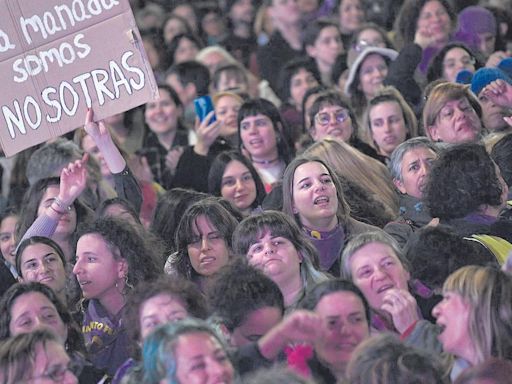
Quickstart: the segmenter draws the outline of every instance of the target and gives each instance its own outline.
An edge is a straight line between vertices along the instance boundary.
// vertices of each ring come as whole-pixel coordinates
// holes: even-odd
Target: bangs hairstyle
[[[321,77],[315,62],[312,59],[298,58],[297,59],[293,59],[285,64],[280,73],[279,82],[280,85],[278,91],[279,98],[285,103],[290,102],[291,94],[291,86],[292,78],[299,73],[299,71],[303,70],[309,73],[314,77],[318,84],[321,84]]]
[[[216,157],[211,165],[208,177],[208,189],[210,194],[221,197],[222,181],[227,165],[233,161],[237,161],[243,164],[249,171],[254,181],[256,188],[256,198],[251,205],[251,208],[256,208],[261,205],[266,195],[264,186],[256,170],[250,161],[243,155],[236,151],[230,151],[226,152],[222,152]]]
[[[407,130],[406,139],[409,139],[418,135],[418,126],[416,117],[411,107],[407,103],[399,91],[395,87],[387,86],[378,91],[374,97],[369,102],[364,117],[364,122],[359,136],[366,142],[378,150],[378,147],[372,137],[372,133],[370,113],[373,107],[386,102],[394,102],[399,105],[405,124]]]
[[[273,126],[276,137],[278,156],[287,164],[290,162],[294,155],[294,143],[291,142],[291,132],[282,117],[275,105],[266,99],[258,98],[248,100],[242,104],[238,113],[237,121],[238,131],[238,139],[239,143],[242,143],[241,134],[241,124],[244,119],[248,117],[252,117],[260,114],[269,118]]]
[[[301,264],[301,274],[303,282],[305,288],[307,283],[310,278],[315,282],[325,281],[328,277],[319,270],[319,260],[316,248],[311,243],[290,216],[278,211],[267,211],[249,217],[240,222],[233,235],[233,248],[236,254],[246,257],[251,246],[260,240],[268,230],[273,237],[282,237],[290,241],[302,257],[303,261]]]
[[[424,129],[425,133],[430,140],[432,140],[429,127],[435,125],[440,112],[447,102],[466,98],[471,106],[475,110],[480,120],[482,116],[482,109],[478,100],[470,90],[468,85],[446,82],[441,82],[432,89],[429,94],[423,110],[422,121],[423,119]]]
[[[232,240],[231,236],[238,224],[234,216],[214,197],[209,197],[198,202],[189,207],[185,212],[177,228],[175,241],[177,252],[176,256],[172,263],[177,272],[182,276],[190,278],[193,271],[188,254],[188,246],[197,240],[197,221],[200,216],[204,216],[209,222],[219,233],[226,243],[229,250],[232,249]]]
[[[312,105],[309,111],[309,115],[310,129],[309,127],[310,132],[314,132],[315,128],[315,116],[319,113],[322,108],[330,106],[338,106],[347,110],[350,117],[353,130],[352,136],[350,140],[357,136],[358,130],[359,128],[357,123],[357,119],[351,107],[350,106],[350,102],[343,97],[341,95],[339,92],[331,91],[327,91],[329,92],[322,93],[318,96]]]
[[[512,277],[503,271],[493,267],[467,266],[456,271],[448,277],[443,286],[443,293],[452,292],[459,294],[469,305],[469,335],[476,348],[478,364],[492,356],[509,360],[512,359]]]
[[[304,164],[315,162],[322,164],[327,170],[332,180],[336,190],[336,194],[338,202],[338,207],[336,215],[340,224],[345,225],[349,219],[350,213],[350,208],[343,195],[343,189],[340,180],[336,174],[326,162],[317,157],[312,157],[302,156],[294,159],[287,167],[284,172],[282,185],[283,191],[283,195],[290,198],[283,198],[283,212],[294,218],[297,224],[301,225],[299,214],[294,214],[293,203],[294,196],[293,195],[294,176],[298,167]]]

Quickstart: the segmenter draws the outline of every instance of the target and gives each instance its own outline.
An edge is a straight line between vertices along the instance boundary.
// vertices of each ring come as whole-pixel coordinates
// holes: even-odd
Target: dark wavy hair
[[[114,217],[103,217],[91,223],[80,227],[78,233],[79,238],[88,234],[96,234],[102,237],[105,241],[107,246],[112,253],[115,259],[123,259],[127,261],[128,266],[127,283],[135,288],[139,283],[156,278],[161,272],[163,265],[159,261],[164,258],[159,254],[160,248],[150,236],[143,236],[142,232],[138,230],[132,225]]]
[[[269,118],[272,123],[276,136],[278,156],[282,160],[287,164],[290,162],[294,155],[294,144],[291,139],[292,137],[291,131],[283,119],[278,109],[268,100],[260,98],[248,100],[242,104],[238,113],[237,121],[238,129],[238,141],[242,143],[240,132],[241,132],[241,123],[243,119],[261,114]]]
[[[472,51],[468,46],[463,43],[459,42],[451,42],[444,46],[434,57],[430,63],[428,67],[427,75],[427,79],[428,83],[438,79],[443,78],[443,62],[446,55],[449,51],[455,48],[459,48],[467,52],[474,61],[475,70],[478,70],[483,65],[479,59]]]
[[[259,309],[266,307],[273,307],[279,309],[282,314],[284,313],[284,301],[283,296],[278,286],[262,272],[255,268],[248,265],[246,259],[238,258],[220,270],[210,288],[208,294],[208,299],[213,315],[218,316],[227,329],[231,332],[242,324],[250,313]]]
[[[507,134],[497,142],[493,147],[490,154],[491,158],[493,159],[500,169],[501,174],[508,186],[512,186],[512,134]]]
[[[304,70],[308,72],[317,80],[318,84],[321,84],[321,77],[315,62],[312,59],[298,58],[287,62],[283,67],[280,72],[278,93],[279,97],[284,103],[288,103],[291,96],[291,80],[300,70]]]
[[[497,175],[494,163],[483,146],[478,144],[467,143],[452,146],[441,153],[430,171],[429,178],[424,195],[424,200],[429,208],[431,216],[442,219],[450,219],[461,218],[478,210],[482,205],[501,206],[502,187]]]
[[[171,263],[181,277],[190,279],[198,276],[192,267],[188,253],[188,245],[194,242],[196,237],[197,222],[198,216],[205,216],[210,222],[213,227],[217,230],[224,240],[229,250],[232,250],[232,245],[231,236],[238,224],[238,222],[223,205],[218,202],[216,197],[206,198],[192,205],[187,209],[178,226],[175,239],[176,247],[176,254]]]
[[[174,188],[159,196],[153,220],[150,228],[151,232],[160,238],[165,244],[167,254],[173,253],[176,247],[175,242],[175,236],[180,220],[189,206],[207,197],[207,194],[183,188]]]
[[[241,163],[246,167],[247,167],[256,185],[256,198],[251,205],[252,208],[256,208],[261,205],[266,195],[264,186],[257,172],[251,162],[243,155],[236,151],[230,151],[226,152],[222,152],[216,157],[211,165],[208,177],[208,187],[209,193],[215,196],[221,196],[222,180],[227,165],[232,161],[237,161]]]
[[[139,318],[141,307],[148,300],[160,294],[165,294],[180,302],[185,308],[190,316],[202,319],[206,319],[208,314],[207,309],[207,304],[204,297],[198,289],[196,285],[191,282],[184,279],[163,275],[155,280],[141,284],[128,295],[127,300],[126,323],[129,324],[128,332],[135,343],[140,342],[141,330]]]
[[[401,7],[396,19],[394,27],[395,32],[401,46],[414,41],[418,21],[421,11],[425,5],[425,4],[433,0],[406,0]],[[446,10],[453,25],[456,23],[456,15],[451,6],[447,0],[438,0]]]
[[[12,336],[10,332],[11,310],[16,299],[20,296],[34,292],[40,293],[46,297],[55,307],[63,323],[66,325],[68,332],[66,343],[68,351],[72,352],[76,351],[84,354],[86,350],[82,335],[80,329],[63,303],[58,298],[52,289],[45,285],[38,282],[30,282],[26,283],[18,283],[11,286],[3,295],[0,301],[0,341],[4,341]]]
[[[201,40],[194,34],[189,32],[180,33],[175,36],[169,43],[165,45],[164,50],[164,68],[168,68],[174,64],[175,60],[175,55],[182,40],[186,39],[190,41],[196,45],[199,51],[203,48],[203,44]]]

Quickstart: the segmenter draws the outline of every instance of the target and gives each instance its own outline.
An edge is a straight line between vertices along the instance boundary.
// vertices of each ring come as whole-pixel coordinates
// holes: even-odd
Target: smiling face
[[[441,109],[433,125],[428,127],[429,132],[433,141],[440,141],[453,144],[468,142],[472,142],[477,140],[482,129],[481,121],[466,97],[460,99],[448,101]]]
[[[71,210],[60,216],[57,227],[55,231],[55,235],[59,237],[68,237],[75,231],[77,223],[76,211],[73,204]],[[46,209],[50,207],[54,200],[59,194],[59,185],[49,185],[46,189],[40,202],[38,209],[37,215],[38,217],[45,212]]]
[[[296,279],[300,279],[300,264],[302,261],[302,257],[297,250],[291,241],[283,237],[273,236],[267,229],[257,241],[250,246],[247,254],[247,258],[250,265],[261,270],[279,286],[280,286]]]
[[[78,240],[76,253],[77,257],[73,272],[76,276],[84,297],[88,299],[98,299],[99,301],[108,302],[113,299],[116,301],[122,301],[122,291],[124,287],[124,279],[127,274],[127,263],[123,258],[116,259],[101,235],[94,233],[84,235]]]
[[[179,336],[175,344],[174,353],[176,357],[176,376],[178,384],[214,384],[218,383],[231,384],[234,379],[234,371],[233,367],[220,343],[210,334],[203,332],[195,332],[186,334]]]
[[[222,234],[214,227],[206,216],[202,215],[197,217],[194,230],[194,238],[187,248],[188,253],[192,267],[200,276],[210,276],[214,274],[228,262],[229,258],[229,250],[226,242]]]
[[[14,215],[5,217],[1,222],[0,227],[0,250],[2,255],[11,265],[15,266],[15,256],[14,252],[15,248],[15,236],[16,226],[18,221],[18,217]]]
[[[439,341],[443,344],[443,350],[453,354],[458,357],[462,357],[474,364],[475,350],[469,330],[470,305],[461,295],[455,292],[444,292],[442,301],[433,308],[432,313],[436,320],[436,324],[441,327],[442,332],[438,337]]]
[[[235,135],[237,132],[237,116],[242,102],[238,99],[229,95],[226,95],[219,98],[215,104],[215,113],[217,120],[221,122],[221,126],[219,135],[223,137],[229,137]]]
[[[382,86],[385,79],[388,73],[388,66],[384,58],[380,54],[375,53],[367,55],[360,66],[359,75],[359,90],[362,91],[367,99],[371,99]]]
[[[66,278],[66,273],[61,259],[55,250],[49,245],[42,243],[28,245],[20,255],[21,259],[20,263],[23,280],[29,282],[35,281],[46,285],[53,289],[57,294],[61,294],[65,288]]]
[[[54,333],[64,345],[68,335],[66,326],[63,322],[53,303],[41,292],[28,292],[17,297],[12,304],[10,311],[11,319],[9,325],[10,336],[13,336],[24,333],[29,333],[37,329],[48,329]]]
[[[171,96],[167,90],[160,88],[159,91],[160,97],[158,100],[147,102],[145,110],[145,120],[151,131],[155,133],[156,135],[167,134],[177,129],[178,119],[182,112],[181,108],[177,107]]]
[[[408,286],[407,283],[410,277],[409,272],[407,272],[391,247],[385,244],[377,242],[373,242],[365,245],[353,253],[349,261],[349,265],[353,282],[363,293],[372,308],[376,309],[380,309],[383,303],[383,298],[387,290],[394,288],[407,290]]]
[[[185,306],[180,300],[166,293],[160,293],[144,301],[140,307],[139,316],[139,321],[141,341],[158,326],[169,322],[181,320],[188,316],[188,312]]]
[[[361,299],[351,292],[345,291],[338,291],[326,295],[319,301],[314,310],[323,320],[325,331],[315,344],[315,351],[318,357],[322,362],[333,370],[338,370],[346,366],[355,348],[365,339],[369,337],[369,319],[366,318],[365,309]]]
[[[407,134],[407,129],[405,123],[403,112],[399,104],[395,101],[387,101],[378,104],[372,107],[369,112],[369,116],[372,138],[380,153],[386,156],[390,156],[394,149],[400,144],[405,141]]]
[[[230,202],[234,206],[242,211],[242,212],[250,209],[256,198],[257,194],[255,182],[251,173],[245,165],[238,161],[232,160],[225,168],[221,183],[221,196]]]
[[[339,139],[345,142],[349,141],[354,131],[351,118],[348,110],[340,106],[332,105],[327,105],[320,108],[314,119],[314,125],[313,129],[310,129],[310,133],[315,142],[323,140],[324,138],[331,137]]]
[[[437,157],[437,154],[431,149],[423,147],[417,147],[406,152],[403,157],[401,165],[401,172],[402,180],[394,180],[395,185],[399,190],[401,192],[420,199],[422,198],[424,189],[427,183],[427,178],[433,163]]]
[[[433,37],[433,38],[437,44],[446,43],[452,31],[452,25],[449,14],[444,6],[437,0],[429,1],[423,6],[420,12],[417,23],[417,30],[424,31]]]
[[[338,201],[336,188],[329,172],[325,166],[318,162],[308,162],[297,167],[294,174],[292,189],[293,209],[294,213],[298,214],[302,225],[312,229],[332,229],[337,223],[337,219]]]
[[[277,140],[275,130],[272,121],[267,116],[260,114],[253,116],[249,116],[243,119],[240,124],[240,136],[244,147],[253,159],[258,160],[273,160],[278,157]]]

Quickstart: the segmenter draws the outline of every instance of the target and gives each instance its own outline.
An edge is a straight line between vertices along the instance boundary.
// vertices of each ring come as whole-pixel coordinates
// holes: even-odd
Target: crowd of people
[[[325,384],[432,383],[436,384],[509,383],[512,370],[512,186],[512,6],[511,1],[388,0],[256,0],[188,1],[130,0],[160,97],[129,111],[97,121],[92,107],[86,113],[83,128],[1,160],[2,176],[0,207],[0,382],[4,383],[150,383],[282,383]],[[214,109],[200,119],[195,113],[194,99],[210,96]]]

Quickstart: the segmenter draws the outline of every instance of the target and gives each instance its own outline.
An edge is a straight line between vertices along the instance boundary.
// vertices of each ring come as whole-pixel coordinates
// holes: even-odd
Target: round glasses
[[[342,123],[349,118],[349,114],[347,110],[343,109],[341,109],[330,113],[326,112],[317,113],[315,117],[315,119],[319,125],[324,126],[328,125],[331,121],[331,117],[334,117],[335,122],[340,123]]]

